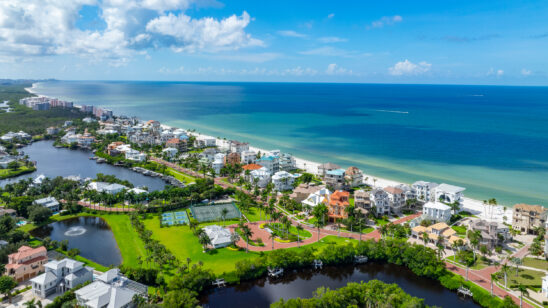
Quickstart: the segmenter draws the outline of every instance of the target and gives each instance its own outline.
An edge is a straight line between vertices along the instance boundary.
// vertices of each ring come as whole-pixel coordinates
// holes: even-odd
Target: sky
[[[248,81],[467,84],[520,85],[548,85],[548,1],[501,0],[497,1],[464,0],[456,1],[328,1],[152,0],[1,0],[0,5],[0,78],[15,78],[77,80]]]

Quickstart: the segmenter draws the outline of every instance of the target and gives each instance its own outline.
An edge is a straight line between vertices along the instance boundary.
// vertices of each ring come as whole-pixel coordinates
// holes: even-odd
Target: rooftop
[[[448,184],[442,183],[436,187],[436,190],[441,191],[448,193],[454,193],[454,194],[463,192],[465,189],[465,188]]]

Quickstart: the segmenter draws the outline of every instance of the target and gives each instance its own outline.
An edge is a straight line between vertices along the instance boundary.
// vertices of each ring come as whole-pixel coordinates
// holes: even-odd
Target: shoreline
[[[508,205],[485,206],[481,200],[463,197],[463,201],[462,210],[465,210],[482,219],[503,223],[504,221],[503,216],[507,217],[506,221],[511,222],[512,214],[512,208]],[[364,173],[364,183],[371,186],[382,187],[404,184],[410,185],[412,183],[406,183],[399,181],[387,179],[370,174]],[[305,170],[310,173],[315,174],[317,173],[317,169],[320,163],[294,156],[297,168]],[[223,140],[216,137],[194,131],[190,133],[188,130],[184,129],[190,135],[215,139],[217,146],[222,146]],[[249,149],[256,152],[269,153],[271,150],[255,147],[250,144]],[[25,88],[26,91],[34,95],[38,95],[34,90],[35,84],[34,82],[30,88]],[[168,128],[183,128],[162,124],[163,127]],[[74,104],[75,108],[80,105]],[[375,183],[373,183],[373,179],[375,179]],[[45,95],[39,95],[40,96],[47,96]]]

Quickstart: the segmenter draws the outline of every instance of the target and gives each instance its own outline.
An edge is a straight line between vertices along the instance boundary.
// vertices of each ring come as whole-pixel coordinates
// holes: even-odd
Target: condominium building
[[[339,190],[344,188],[345,186],[345,170],[343,169],[335,169],[333,170],[329,170],[325,172],[325,181],[327,186],[335,190]]]
[[[512,225],[513,229],[521,231],[523,233],[530,234],[534,233],[535,228],[541,227],[545,227],[546,221],[547,221],[548,209],[543,207],[539,205],[515,204],[513,210]]]
[[[414,189],[416,194],[416,198],[421,201],[427,202],[428,201],[435,201],[435,194],[434,190],[439,184],[432,182],[418,181],[412,184],[412,188]]]

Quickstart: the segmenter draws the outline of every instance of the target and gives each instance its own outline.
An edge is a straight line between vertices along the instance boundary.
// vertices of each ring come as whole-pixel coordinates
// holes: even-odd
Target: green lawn
[[[299,234],[301,240],[308,238],[309,238],[313,235],[310,232],[304,229],[303,230],[299,232],[294,225],[289,228],[290,237],[290,241],[297,241],[297,234]],[[279,223],[273,223],[268,225],[264,227],[268,227],[272,230],[280,237],[284,239],[286,239],[286,232],[284,227]]]
[[[131,224],[129,216],[125,214],[103,214],[98,216],[103,217],[109,225],[113,233],[121,253],[124,265],[134,267],[138,267],[139,265],[137,261],[139,256],[144,257],[146,254],[144,244],[135,231]]]
[[[480,270],[490,265],[480,260],[478,256],[478,259],[476,263],[472,266],[469,268],[475,270]],[[455,256],[451,256],[445,259],[449,260],[452,261],[452,262],[457,264],[464,268],[466,267],[466,264],[464,264],[455,259]]]
[[[171,168],[167,168],[166,170],[168,174],[174,177],[178,180],[184,183],[188,183],[195,182],[195,178],[191,176],[184,173],[182,173]]]
[[[251,207],[246,211],[241,210],[237,202],[236,204],[237,206],[243,214],[247,217],[250,222],[260,221],[262,220],[263,221],[268,219],[267,216],[269,215],[266,215],[264,210],[259,210],[259,208],[255,207]]]
[[[544,272],[525,269],[520,268],[516,277],[516,271],[513,265],[507,275],[508,281],[508,287],[513,288],[517,288],[517,285],[522,284],[528,287],[532,287],[539,288],[542,284],[542,277],[547,276]]]
[[[524,267],[525,266],[536,268],[543,270],[548,270],[548,261],[540,259],[532,258],[524,258],[523,263]]]
[[[220,274],[233,271],[235,268],[235,263],[240,260],[250,258],[255,258],[259,255],[253,252],[245,253],[245,251],[235,251],[228,248],[224,248],[212,250],[205,254],[202,247],[188,226],[177,226],[160,228],[159,218],[156,216],[144,220],[145,227],[149,230],[153,232],[153,238],[157,239],[171,251],[178,259],[184,263],[188,257],[195,263],[202,260],[204,267],[212,269],[215,274]]]
[[[0,179],[3,179],[17,176],[23,174],[32,172],[36,170],[36,168],[34,167],[29,167],[21,165],[20,165],[18,169],[17,170],[7,169],[0,169]]]
[[[457,234],[462,235],[466,235],[467,229],[466,227],[462,226],[453,226],[451,227],[455,232],[456,230]]]
[[[388,220],[381,218],[374,218],[374,219],[376,225],[381,226],[385,225],[389,223],[389,220]]]

